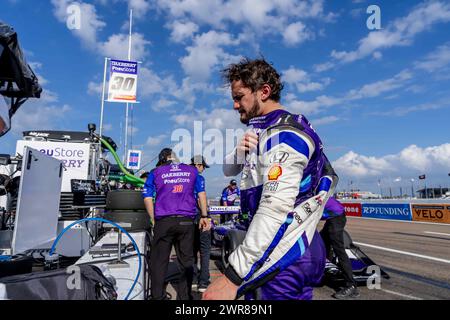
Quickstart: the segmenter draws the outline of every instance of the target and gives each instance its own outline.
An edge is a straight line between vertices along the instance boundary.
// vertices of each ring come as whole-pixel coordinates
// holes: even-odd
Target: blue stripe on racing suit
[[[275,135],[268,140],[264,148],[264,153],[268,152],[274,147],[278,145],[283,143],[289,146],[301,154],[302,154],[307,158],[309,158],[309,148],[305,141],[296,134],[291,132],[280,132],[279,134]]]
[[[304,254],[309,245],[305,231],[298,240],[284,256],[263,273],[251,281],[244,284],[238,290],[238,296],[250,286],[264,278],[278,269],[282,270],[291,264],[297,259]]]
[[[310,189],[311,185],[311,175],[308,175],[306,178],[301,181],[300,187],[300,191],[301,193],[306,191]]]
[[[319,185],[317,189],[317,193],[321,192],[319,191],[324,191],[328,192],[330,189],[332,182],[331,178],[324,176],[326,177],[322,177],[319,183]]]
[[[293,212],[289,212],[285,222],[280,228],[276,234],[273,240],[261,258],[261,259],[254,263],[249,273],[244,277],[244,281],[247,281],[254,273],[266,260],[275,247],[276,247],[283,236],[288,226],[292,223],[293,219]]]

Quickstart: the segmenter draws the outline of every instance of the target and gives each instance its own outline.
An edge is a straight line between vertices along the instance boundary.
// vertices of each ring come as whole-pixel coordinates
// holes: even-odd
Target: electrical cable
[[[78,220],[72,223],[68,226],[63,229],[57,237],[53,243],[49,255],[51,256],[54,252],[57,244],[63,235],[73,226],[85,221],[99,221],[111,224],[119,229],[128,236],[132,243],[137,253],[139,258],[139,262],[138,271],[135,279],[129,291],[124,300],[128,300],[129,297],[138,281],[141,272],[142,264],[142,259],[141,254],[137,245],[135,241],[131,235],[122,227],[116,223],[112,221],[102,218],[92,217],[94,218],[86,218]]]
[[[90,237],[92,241],[92,243],[95,243],[95,239],[91,233],[89,229],[88,223],[89,222],[85,221],[86,230]]]

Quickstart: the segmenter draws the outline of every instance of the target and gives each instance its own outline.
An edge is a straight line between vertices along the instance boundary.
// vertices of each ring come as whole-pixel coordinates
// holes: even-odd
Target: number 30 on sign
[[[136,102],[137,73],[137,62],[117,60],[111,60],[110,73],[108,96],[108,101],[115,102],[128,102],[132,103]]]

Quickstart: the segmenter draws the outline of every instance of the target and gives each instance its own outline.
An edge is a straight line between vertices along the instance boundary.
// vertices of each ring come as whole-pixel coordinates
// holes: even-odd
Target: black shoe
[[[202,293],[205,292],[208,286],[209,285],[199,284],[197,290]]]
[[[355,298],[359,296],[359,292],[358,288],[354,285],[350,285],[352,286],[342,288],[332,296],[335,298],[338,299],[344,299]]]

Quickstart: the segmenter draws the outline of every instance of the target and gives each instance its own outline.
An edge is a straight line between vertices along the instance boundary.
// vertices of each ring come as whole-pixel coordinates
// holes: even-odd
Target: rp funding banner
[[[402,220],[411,221],[412,217],[410,207],[410,205],[406,203],[402,204],[397,204],[367,203],[362,203],[362,217],[370,218],[387,219]]]
[[[121,102],[136,103],[137,79],[137,62],[130,61],[114,60],[110,60],[110,74],[108,94],[108,101],[113,102]]]

